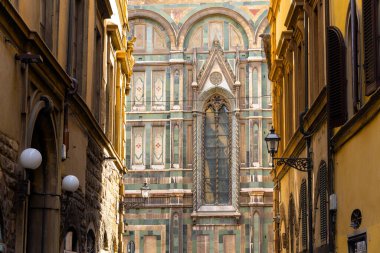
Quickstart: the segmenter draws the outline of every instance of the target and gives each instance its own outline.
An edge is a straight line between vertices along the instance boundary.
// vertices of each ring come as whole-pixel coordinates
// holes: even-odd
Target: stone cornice
[[[271,70],[269,74],[269,78],[272,82],[276,82],[279,81],[280,77],[281,79],[283,75],[283,60],[281,59],[275,59],[271,68]]]
[[[110,20],[106,20],[105,22],[107,31],[109,34],[111,38],[112,44],[115,49],[118,50],[122,49],[123,46],[122,43],[121,35],[117,24],[114,23]]]
[[[303,10],[304,1],[302,0],[293,0],[293,1],[290,7],[287,17],[286,17],[284,25],[286,26],[288,30],[293,30],[294,28],[299,15],[302,14]]]
[[[111,5],[109,0],[97,0],[97,3],[98,9],[103,19],[110,18],[112,15],[113,14]]]
[[[289,43],[292,38],[293,31],[289,30],[287,30],[282,32],[277,46],[276,49],[276,54],[277,54],[279,58],[285,58],[285,54],[288,48],[289,44]]]

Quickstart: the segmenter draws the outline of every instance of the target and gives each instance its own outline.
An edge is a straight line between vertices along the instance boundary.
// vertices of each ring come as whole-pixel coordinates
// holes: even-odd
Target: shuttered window
[[[320,235],[322,245],[327,243],[327,190],[327,172],[326,163],[323,161],[321,164],[319,172],[319,180],[320,200]]]
[[[306,187],[306,181],[303,181],[301,185],[300,198],[301,196],[301,227],[302,245],[302,249],[305,250],[307,249],[307,206]]]
[[[343,37],[339,29],[332,26],[328,28],[328,48],[327,52],[328,64],[328,100],[329,118],[331,127],[337,127],[344,124],[347,119],[347,92],[346,69],[346,53],[344,41]]]
[[[366,84],[366,95],[370,95],[379,87],[380,83],[380,26],[379,22],[380,20],[379,15],[380,15],[379,11],[380,7],[379,0],[363,0],[363,23],[364,57],[365,82]]]

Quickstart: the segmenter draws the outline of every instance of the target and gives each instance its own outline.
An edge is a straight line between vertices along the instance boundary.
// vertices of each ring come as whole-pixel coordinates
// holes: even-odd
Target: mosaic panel
[[[163,33],[159,31],[157,30],[159,29],[154,28],[153,35],[153,48],[156,49],[164,49],[166,48],[165,37]]]
[[[156,253],[157,251],[157,236],[147,235],[143,237],[144,249],[144,253]]]
[[[145,48],[146,34],[145,28],[146,28],[144,24],[136,24],[134,27],[134,36],[136,37],[136,41],[134,45],[134,48],[137,49],[143,49]]]
[[[211,47],[214,40],[219,40],[221,46],[223,49],[223,23],[219,22],[210,22],[209,25],[209,47]]]
[[[158,110],[164,110],[165,102],[165,71],[153,71],[152,74],[153,87],[152,91],[153,95],[153,109]]]
[[[210,240],[208,235],[198,235],[197,238],[197,248],[196,252],[199,253],[208,253],[210,252],[209,247],[210,249]]]
[[[144,163],[144,127],[134,127],[132,132],[133,132],[132,140],[133,158],[133,165],[143,165]]]
[[[199,27],[191,38],[188,47],[188,49],[199,48],[203,47],[202,46],[202,42],[203,26]]]
[[[137,106],[143,106],[145,102],[144,94],[145,86],[145,72],[134,72],[133,76],[134,96],[134,105]]]
[[[164,127],[153,127],[152,130],[152,141],[153,139],[152,146],[152,164],[155,165],[164,165]]]
[[[235,242],[236,240],[235,235],[224,235],[223,238],[223,247],[224,251],[222,252],[229,253],[235,253],[236,251]]]
[[[239,31],[231,25],[230,26],[230,49],[236,49],[236,47],[239,47],[240,49],[244,47],[243,43],[242,38]]]

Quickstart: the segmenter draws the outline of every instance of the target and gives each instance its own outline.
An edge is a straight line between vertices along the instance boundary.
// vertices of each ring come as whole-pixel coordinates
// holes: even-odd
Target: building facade
[[[270,174],[269,158],[265,149],[264,136],[272,124],[270,86],[261,35],[269,32],[267,18],[268,2],[224,1],[192,1],[184,3],[173,1],[134,0],[129,2],[130,36],[136,38],[134,55],[136,62],[132,79],[133,87],[127,101],[126,139],[127,143],[126,165],[130,169],[124,178],[126,202],[141,201],[140,188],[146,181],[151,189],[150,198],[142,205],[126,208],[124,218],[125,225],[124,242],[130,252],[272,252],[272,184]]]
[[[273,82],[273,119],[276,130],[280,135],[282,140],[277,157],[311,158],[311,179],[306,173],[297,171],[285,165],[275,166],[272,175],[275,182],[274,199],[274,210],[276,219],[275,230],[276,252],[311,252],[311,246],[315,252],[376,252],[379,248],[379,241],[371,239],[377,237],[379,220],[376,215],[378,208],[375,200],[378,196],[376,189],[379,174],[376,170],[376,157],[372,154],[378,150],[379,128],[379,56],[379,12],[380,2],[371,0],[359,1],[281,1],[272,0],[270,6],[268,17],[271,25],[271,35],[266,46],[267,56],[271,61],[270,78]]]
[[[271,61],[269,73],[269,77],[273,84],[273,118],[275,130],[281,138],[276,158],[286,158],[309,159],[309,166],[299,166],[295,163],[274,164],[272,175],[274,183],[275,252],[312,252],[311,247],[317,252],[328,252],[331,244],[328,206],[329,202],[329,176],[328,169],[329,161],[328,136],[329,132],[327,116],[326,61],[325,47],[326,41],[325,31],[326,25],[326,1],[283,1],[271,0],[268,16],[271,27],[271,33],[266,45],[267,57]],[[310,174],[305,170],[311,170]],[[298,167],[301,171],[293,167]]]
[[[379,198],[377,187],[380,176],[376,154],[379,150],[380,104],[380,60],[378,56],[380,52],[379,40],[380,30],[380,1],[363,0],[361,1],[342,1],[339,5],[331,2],[330,9],[331,17],[330,24],[339,34],[341,47],[346,49],[342,51],[342,56],[346,82],[342,101],[346,100],[345,106],[340,109],[343,113],[343,117],[340,117],[340,123],[334,126],[331,138],[331,145],[333,161],[332,167],[333,179],[333,193],[336,198],[336,209],[334,213],[336,220],[334,227],[336,231],[335,240],[335,246],[338,252],[376,252],[380,247],[380,241],[371,239],[379,236],[379,227],[380,219],[376,214],[380,207],[375,200]]]
[[[125,154],[125,134],[123,125],[125,114],[125,97],[129,90],[134,60],[131,54],[133,50],[133,41],[127,41],[126,34],[128,28],[127,1],[89,1],[85,0],[69,1],[43,1],[1,0],[0,5],[0,84],[1,88],[0,99],[0,253],[99,252],[122,252],[123,247],[121,238],[122,226],[119,204],[122,200],[122,175],[127,171],[124,166]],[[20,154],[27,148],[36,148],[42,154],[42,163],[34,170],[23,167],[20,162]],[[62,179],[69,174],[79,179],[79,188],[72,193],[64,190]]]

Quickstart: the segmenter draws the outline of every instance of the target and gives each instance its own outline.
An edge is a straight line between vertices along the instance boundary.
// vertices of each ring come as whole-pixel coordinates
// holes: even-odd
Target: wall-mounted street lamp
[[[62,181],[62,190],[66,191],[67,192],[75,192],[79,187],[79,181],[77,177],[73,175],[68,175],[64,177]]]
[[[121,204],[126,210],[143,206],[148,198],[149,198],[151,189],[146,182],[145,182],[141,188],[140,187],[141,192],[141,196],[140,198],[136,198],[131,201],[124,200]]]
[[[31,170],[35,170],[41,165],[42,161],[42,156],[40,152],[36,149],[32,148],[28,148],[23,150],[21,154],[19,159],[19,163],[23,168]],[[77,177],[73,175],[68,175],[63,178],[62,183],[62,189],[68,193],[72,193],[76,191],[79,187],[79,181]],[[30,194],[30,180],[26,179],[19,182],[19,194],[23,197]],[[50,194],[45,194],[48,195]]]
[[[276,134],[274,129],[272,125],[272,127],[269,134],[265,138],[267,146],[268,152],[272,158],[272,167],[276,177],[275,165],[280,166],[284,164],[299,171],[307,172],[308,182],[308,233],[309,247],[308,252],[313,253],[312,223],[312,207],[311,196],[312,190],[311,186],[312,182],[312,161],[309,153],[307,158],[276,158],[274,157],[278,150],[279,144],[281,139],[279,135]],[[281,220],[276,217],[279,217],[279,213],[275,214],[276,229],[279,233],[279,220]],[[279,208],[277,207],[275,212],[279,212]]]
[[[36,149],[32,148],[27,148],[21,153],[19,161],[21,166],[24,168],[33,170],[38,168],[41,165],[42,161],[42,156],[40,152]]]

